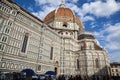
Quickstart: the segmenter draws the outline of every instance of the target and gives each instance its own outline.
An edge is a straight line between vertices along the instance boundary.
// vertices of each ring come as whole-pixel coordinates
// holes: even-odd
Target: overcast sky
[[[65,6],[73,10],[74,12],[80,19],[83,23],[85,27],[86,30],[94,30],[94,34],[95,36],[99,41],[102,46],[102,47],[106,49],[109,55],[111,63],[112,62],[120,62],[120,0],[65,0]],[[43,20],[46,15],[51,11],[55,9],[61,4],[61,0],[14,0],[14,2],[15,2],[27,10],[31,13]]]

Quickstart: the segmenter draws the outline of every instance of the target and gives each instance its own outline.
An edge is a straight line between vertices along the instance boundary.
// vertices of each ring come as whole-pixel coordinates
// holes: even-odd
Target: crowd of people
[[[90,76],[86,76],[76,75],[71,75],[69,76],[65,75],[61,75],[57,77],[56,80],[111,80],[109,76],[95,76],[95,75],[88,77]],[[115,80],[116,80],[116,79],[112,79]],[[117,79],[117,80],[118,80],[119,79]]]
[[[73,75],[67,76],[61,75],[59,76],[58,76],[56,80],[82,80],[81,76],[80,75],[72,76]]]
[[[58,76],[54,75],[49,75],[43,74],[39,75],[35,74],[37,75],[31,76],[31,79],[30,80],[119,80],[120,78],[118,79],[118,77],[116,78],[109,79],[108,77],[104,76],[103,77],[101,76],[102,77],[98,76],[94,76],[94,75],[90,77],[86,76],[76,75],[56,75]],[[1,73],[0,74],[0,80],[26,80],[26,78],[29,78],[27,76],[20,73],[14,73],[16,72],[12,73],[3,73],[5,74]]]

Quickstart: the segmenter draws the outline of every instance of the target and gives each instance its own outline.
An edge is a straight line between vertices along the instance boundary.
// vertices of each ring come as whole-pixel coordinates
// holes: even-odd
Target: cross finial
[[[61,0],[61,3],[64,4],[64,0]]]
[[[61,0],[60,8],[61,7],[65,7],[65,0]]]

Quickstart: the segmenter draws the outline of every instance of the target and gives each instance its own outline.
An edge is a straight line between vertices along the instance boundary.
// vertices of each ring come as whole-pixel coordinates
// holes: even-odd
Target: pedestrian
[[[45,75],[45,79],[43,80],[49,80],[47,75],[46,77]]]
[[[73,80],[73,77],[72,74],[68,80]]]
[[[66,74],[65,80],[68,80],[69,78]]]
[[[58,80],[61,80],[61,75],[59,75],[58,78]]]
[[[50,74],[48,77],[48,80],[52,80],[52,78]]]
[[[82,80],[81,76],[79,74],[78,76],[78,80]]]
[[[63,75],[62,74],[61,80],[65,80],[65,76]]]

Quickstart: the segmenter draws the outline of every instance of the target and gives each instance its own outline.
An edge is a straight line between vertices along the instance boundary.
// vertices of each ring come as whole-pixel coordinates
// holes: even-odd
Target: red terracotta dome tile
[[[73,19],[82,29],[83,27],[82,22],[80,20],[76,15],[74,15],[73,11],[71,9],[62,7],[60,7],[57,9],[52,11],[44,18],[44,22],[46,22],[52,19],[52,18],[59,17],[64,17]],[[63,21],[64,21],[64,20],[63,19]]]

